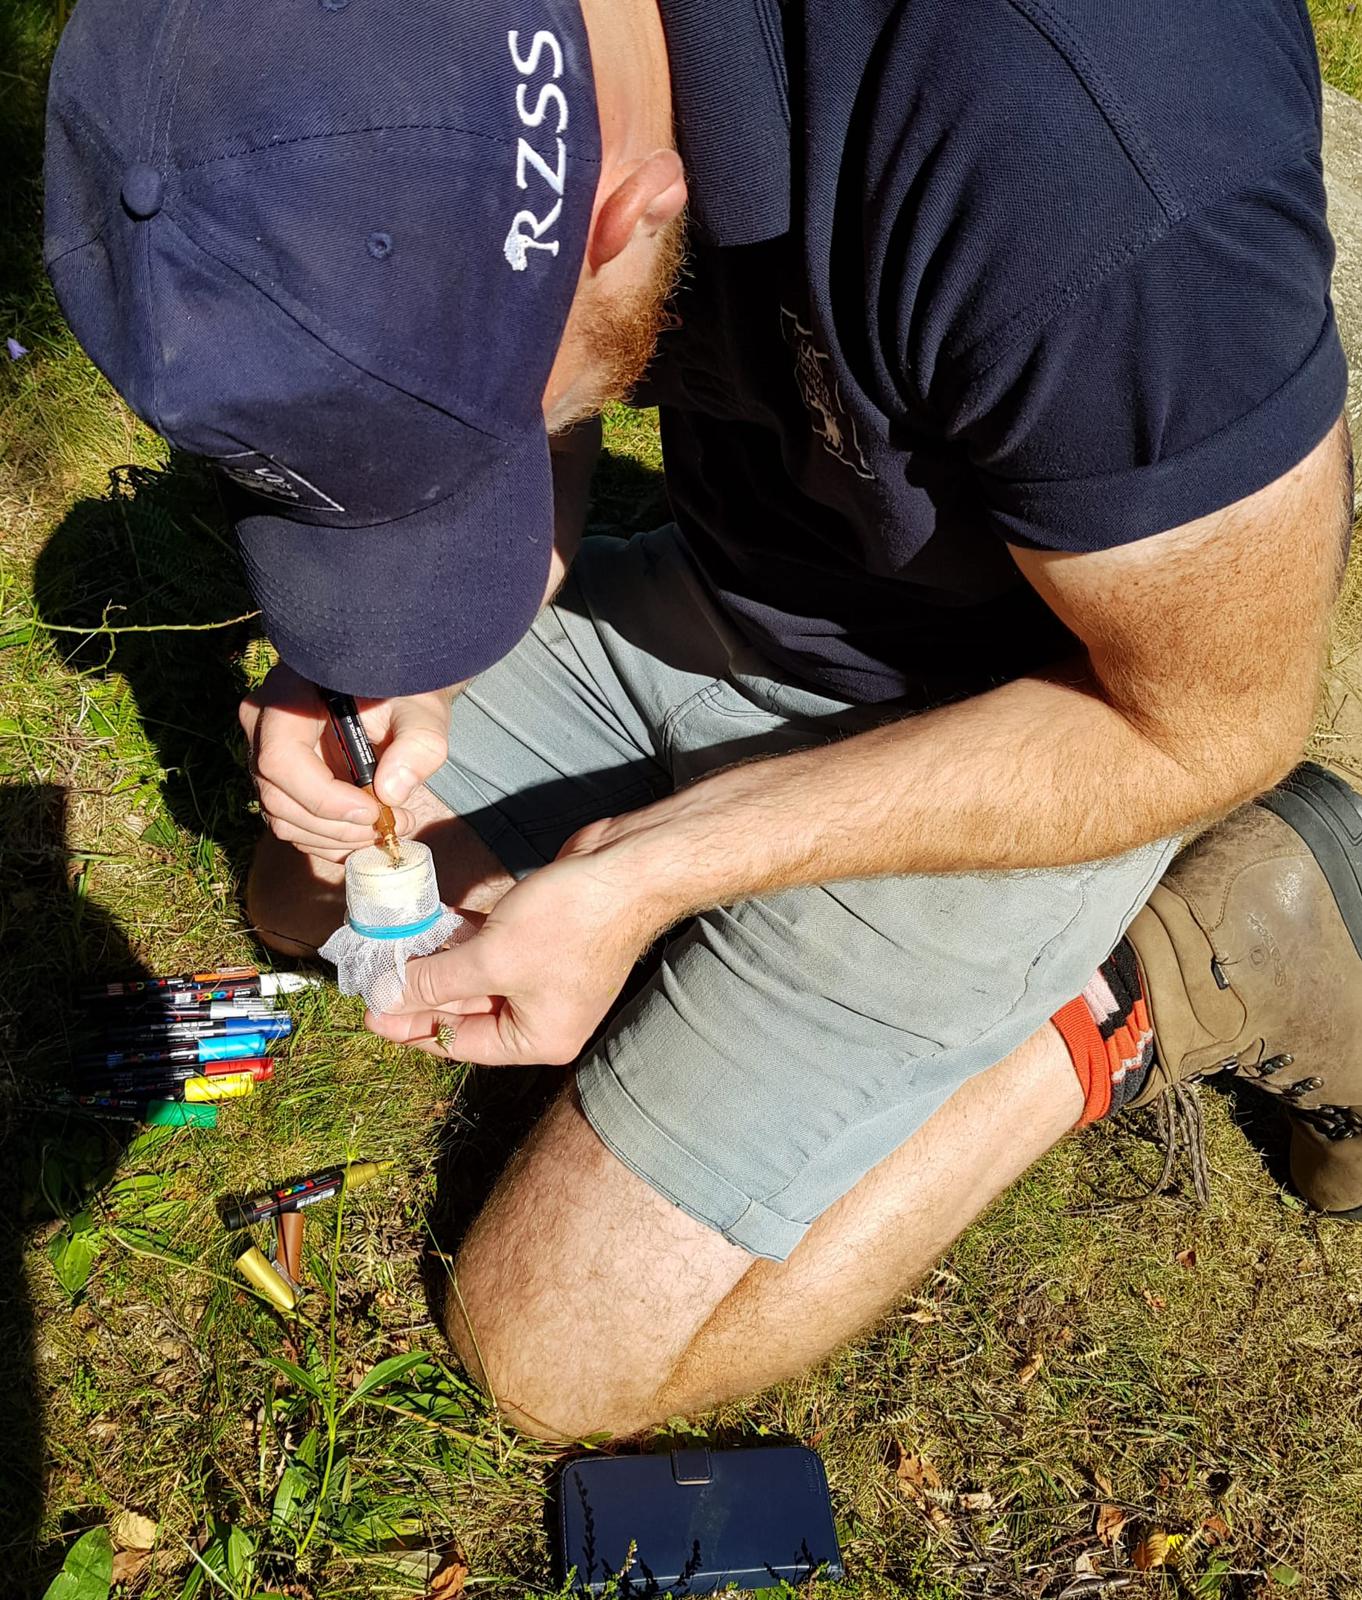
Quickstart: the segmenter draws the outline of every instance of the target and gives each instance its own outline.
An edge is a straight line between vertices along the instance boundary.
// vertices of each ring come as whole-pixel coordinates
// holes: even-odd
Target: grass
[[[34,353],[0,372],[0,1018],[6,1067],[0,1098],[0,1343],[11,1363],[0,1397],[0,1595],[37,1596],[82,1535],[99,1584],[106,1526],[120,1547],[118,1593],[143,1597],[417,1595],[438,1562],[466,1564],[469,1591],[538,1594],[549,1585],[544,1514],[556,1453],[508,1432],[449,1364],[430,1309],[444,1270],[440,1249],[546,1090],[532,1075],[485,1075],[385,1047],[361,1030],[359,1007],[324,989],[296,1004],[297,1031],[271,1090],[225,1109],[217,1133],[153,1132],[119,1138],[41,1110],[34,1087],[70,1053],[72,988],[81,974],[171,970],[254,958],[238,896],[255,826],[234,707],[271,660],[253,622],[207,626],[249,611],[210,483],[131,420],[66,336],[37,264],[37,121],[55,21],[46,0],[8,0],[0,17],[0,321]],[[1362,1231],[1309,1216],[1281,1188],[1279,1132],[1252,1106],[1205,1090],[1215,1200],[1204,1214],[1173,1198],[1094,1218],[1091,1202],[1135,1188],[1158,1159],[1139,1123],[1101,1129],[1059,1148],[989,1212],[891,1318],[814,1374],[703,1422],[710,1438],[794,1437],[818,1446],[830,1476],[854,1597],[1094,1595],[1104,1573],[1130,1593],[1236,1600],[1290,1593],[1337,1600],[1362,1597]],[[352,1154],[396,1159],[391,1178],[311,1221],[305,1315],[287,1326],[243,1288],[213,1208],[217,1196]],[[661,516],[653,419],[617,413],[593,518],[618,531]],[[1318,749],[1358,768],[1354,655],[1362,627],[1362,579],[1354,565]],[[1362,69],[1362,23],[1346,4],[1316,7],[1325,71],[1348,88]],[[1141,1575],[1130,1558],[1169,1535],[1165,1563]],[[112,634],[173,619],[203,632]]]

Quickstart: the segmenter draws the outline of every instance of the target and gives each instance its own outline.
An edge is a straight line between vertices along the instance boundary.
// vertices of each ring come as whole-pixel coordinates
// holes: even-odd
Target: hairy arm
[[[569,847],[614,884],[631,884],[635,902],[658,927],[698,909],[775,889],[857,876],[1039,868],[1113,855],[1217,816],[1280,779],[1298,759],[1313,720],[1329,618],[1347,551],[1352,502],[1347,435],[1341,424],[1289,474],[1215,515],[1115,550],[1080,555],[1014,550],[1019,569],[1085,646],[1070,668],[1022,679],[970,700],[894,722],[844,741],[725,770],[651,807],[586,829]]]
[[[367,1019],[377,1033],[434,1050],[437,1026],[456,1026],[459,1055],[484,1065],[575,1060],[651,937],[686,914],[781,888],[858,876],[1040,868],[1118,853],[1227,811],[1284,774],[1297,759],[1312,720],[1329,615],[1341,573],[1351,513],[1345,434],[1337,430],[1283,479],[1221,513],[1115,551],[1068,556],[1017,550],[1018,566],[1085,646],[1070,670],[1028,677],[987,694],[823,746],[721,771],[650,807],[584,828],[548,866],[509,890],[471,941],[411,964],[399,1012]]]

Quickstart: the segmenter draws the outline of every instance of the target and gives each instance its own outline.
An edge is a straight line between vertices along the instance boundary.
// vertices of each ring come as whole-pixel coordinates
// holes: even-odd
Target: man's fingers
[[[508,1028],[509,1010],[504,1008],[496,1012],[465,1017],[458,1023],[456,1035],[448,1051],[455,1059],[482,1066],[535,1065],[539,1062],[535,1056],[526,1053],[513,1028]]]
[[[318,833],[319,819],[276,784],[262,777],[258,780],[257,787],[261,808],[273,824],[279,823],[304,832]],[[372,823],[339,821],[326,824],[325,840],[333,847],[343,845],[352,850],[374,842],[374,829]]]
[[[366,826],[371,835],[379,806],[371,796],[334,776],[316,749],[315,732],[308,720],[283,711],[265,710],[257,725],[255,744],[255,769],[259,783],[271,785],[285,794],[313,819]]]
[[[484,937],[480,932],[457,946],[425,957],[409,960],[406,969],[406,986],[395,1014],[425,1014],[439,1010],[462,1011],[464,1002],[503,992],[505,979],[500,986],[491,977],[483,951],[478,948]]]
[[[473,1015],[490,1015],[498,1009],[498,1002],[489,996],[482,996],[436,1011],[399,1013],[366,1011],[365,1025],[371,1032],[390,1041],[429,1049],[441,1056],[463,1059],[456,1045],[465,1022]]]
[[[525,1065],[538,1064],[538,1057],[527,1048],[507,1023],[508,1010],[503,1009],[453,1017],[439,1012],[367,1013],[366,1026],[375,1034],[394,1042],[406,1044],[439,1056],[483,1066]],[[439,1042],[437,1030],[442,1022],[454,1027],[454,1036],[447,1047]]]
[[[374,780],[374,791],[382,801],[391,806],[405,805],[417,788],[439,768],[447,758],[449,713],[448,706],[442,696],[426,695],[393,701],[389,739],[380,756]]]
[[[353,852],[353,847],[345,844],[338,844],[333,838],[305,830],[267,818],[269,829],[276,839],[303,853],[323,857],[339,864],[344,862]]]
[[[396,1043],[410,1043],[415,1044],[434,1043],[440,1017],[428,1011],[403,1013],[379,1012],[368,1010],[365,1017],[365,1026],[376,1035]]]

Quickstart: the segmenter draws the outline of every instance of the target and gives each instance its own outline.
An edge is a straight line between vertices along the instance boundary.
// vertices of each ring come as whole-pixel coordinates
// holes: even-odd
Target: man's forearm
[[[1111,856],[1215,818],[1278,781],[1300,757],[1316,706],[1330,613],[1342,576],[1353,509],[1347,428],[1342,420],[1294,469],[1234,506],[1126,547],[1081,555],[1013,549],[1014,561],[1087,650],[1073,664],[832,744],[719,772],[653,806],[586,831],[582,844],[642,918],[658,929],[691,912],[782,888],[865,876],[1039,869]]]
[[[1114,855],[1216,816],[1275,780],[1276,770],[1230,771],[1208,751],[1201,765],[1184,750],[1173,755],[1106,702],[1076,668],[1070,679],[1026,678],[980,696],[830,744],[723,770],[658,803],[604,825],[593,847],[603,852],[600,865],[648,901],[659,928],[697,910],[778,889],[860,876],[1036,869]],[[1268,740],[1265,760],[1271,763],[1281,742]]]

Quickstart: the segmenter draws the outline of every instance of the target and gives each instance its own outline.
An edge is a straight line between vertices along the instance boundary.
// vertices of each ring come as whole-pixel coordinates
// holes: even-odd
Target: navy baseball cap
[[[58,49],[49,92],[45,260],[74,333],[132,408],[175,447],[210,459],[223,475],[252,585],[276,648],[296,671],[331,688],[371,696],[413,693],[462,680],[502,657],[528,629],[544,595],[553,536],[553,498],[541,397],[577,285],[600,167],[600,141],[587,36],[576,0],[79,0]]]

